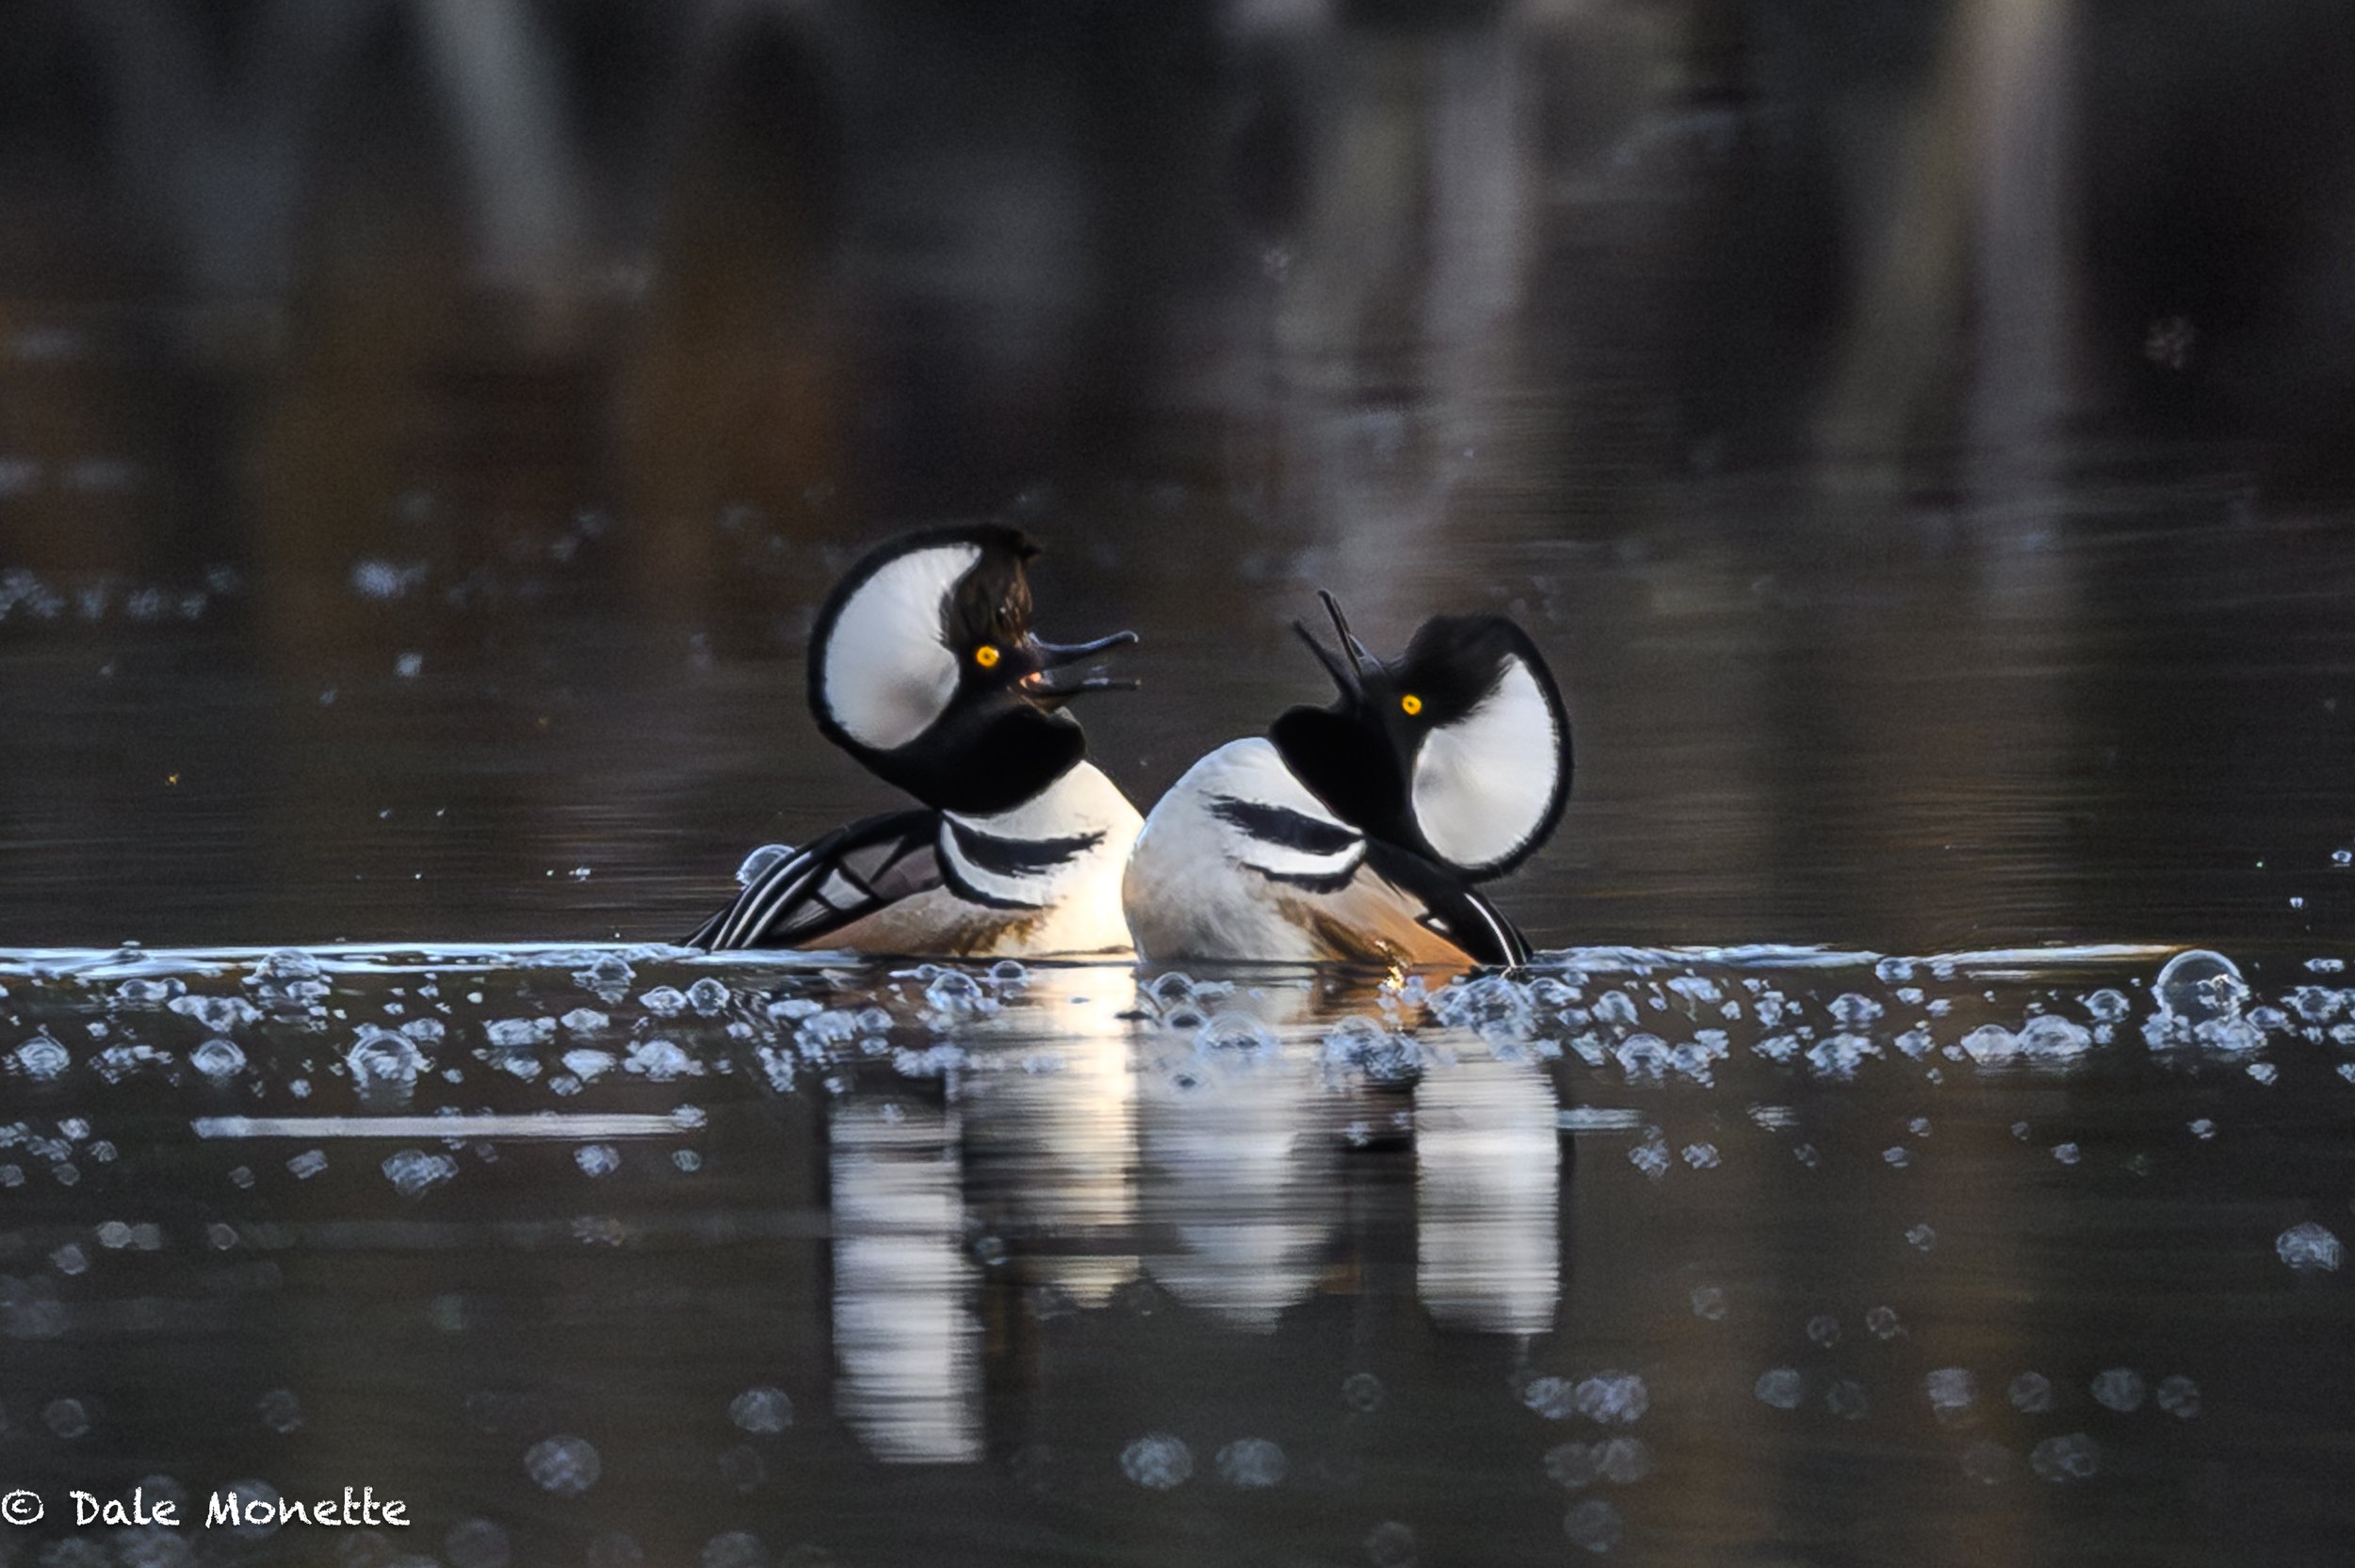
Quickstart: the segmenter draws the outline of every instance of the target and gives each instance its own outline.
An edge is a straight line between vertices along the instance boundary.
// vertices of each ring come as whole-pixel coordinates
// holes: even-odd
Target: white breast
[[[1018,948],[1007,947],[1010,957],[1127,949],[1130,943],[1121,905],[1122,875],[1143,826],[1139,814],[1117,787],[1092,764],[1080,763],[1037,797],[1010,811],[987,816],[947,814],[938,850],[958,880],[989,897],[1045,911],[1038,919],[1019,921],[1024,932]],[[1093,840],[1071,855],[1039,865],[1010,865],[986,853],[991,845],[1060,845],[1078,840]],[[954,830],[960,827],[986,841],[978,857]]]
[[[1348,875],[1362,857],[1365,845],[1292,774],[1270,741],[1257,737],[1231,742],[1199,760],[1153,808],[1129,860],[1123,892],[1129,928],[1140,959],[1310,962],[1325,956],[1311,935],[1276,906],[1271,875],[1303,881]],[[1271,845],[1245,832],[1222,809],[1226,801],[1289,812],[1353,841],[1340,849]]]

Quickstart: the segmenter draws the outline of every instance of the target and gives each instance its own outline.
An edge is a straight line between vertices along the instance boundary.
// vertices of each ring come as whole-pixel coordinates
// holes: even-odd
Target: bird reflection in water
[[[1321,1290],[1354,1290],[1370,1212],[1414,1232],[1415,1293],[1441,1330],[1529,1337],[1552,1329],[1559,1300],[1561,1167],[1554,1085],[1541,1066],[1422,1018],[1396,983],[1295,971],[1171,983],[1096,966],[1032,970],[1013,1006],[934,1030],[962,1048],[960,1061],[936,1084],[850,1079],[829,1116],[837,1409],[874,1454],[891,1462],[955,1463],[980,1459],[985,1441],[983,1361],[1000,1352],[980,1305],[985,1274],[1019,1285],[1024,1302],[1055,1310],[1118,1310],[1138,1281],[1227,1329],[1263,1334]],[[1411,1150],[1412,1211],[1391,1200]]]
[[[980,1345],[972,1304],[978,1273],[966,1249],[959,1190],[958,1116],[937,1101],[913,1096],[846,1097],[835,1105],[828,1125],[834,1240],[833,1327],[838,1371],[836,1407],[873,1453],[888,1462],[964,1463],[982,1457]]]

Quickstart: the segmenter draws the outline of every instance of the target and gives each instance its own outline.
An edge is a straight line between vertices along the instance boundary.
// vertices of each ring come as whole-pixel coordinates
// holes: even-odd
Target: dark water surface
[[[65,1506],[70,1488],[194,1497],[248,1479],[297,1498],[364,1485],[410,1502],[411,1530],[14,1534],[22,1562],[271,1563],[1541,1563],[1584,1560],[1835,1563],[2339,1562],[2355,1321],[2338,1240],[2355,1227],[2355,996],[2336,958],[2256,964],[2248,998],[2182,979],[2155,1002],[2156,953],[2115,949],[1898,962],[1803,950],[1562,953],[1521,982],[1274,973],[1140,978],[1118,965],[958,972],[742,963],[606,948],[9,955],[0,1177],[5,1481]]]
[[[7,954],[0,1162],[0,1479],[52,1499],[51,1519],[0,1547],[25,1563],[1255,1563],[1795,1562],[2340,1561],[2355,1320],[2340,1243],[2355,1227],[2355,994],[2336,955],[2251,957],[2248,993],[2195,959],[2154,992],[2160,953],[2117,948],[1898,961],[1808,949],[1569,951],[1519,980],[1266,972],[1138,978],[1124,966],[878,970],[607,948]],[[70,1488],[206,1497],[244,1479],[300,1499],[365,1484],[412,1506],[407,1531],[55,1531]]]

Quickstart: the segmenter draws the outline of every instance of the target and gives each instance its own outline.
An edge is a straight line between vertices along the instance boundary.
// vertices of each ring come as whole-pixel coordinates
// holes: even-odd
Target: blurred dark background
[[[1899,948],[2080,938],[2293,942],[2346,932],[2355,761],[2349,446],[2355,422],[2355,28],[2331,0],[1951,0],[891,4],[495,0],[19,0],[0,17],[0,941],[22,944],[679,935],[723,896],[739,852],[891,801],[818,741],[801,710],[799,660],[811,606],[857,548],[898,526],[963,515],[1013,517],[1050,545],[1039,583],[1049,634],[1136,626],[1146,693],[1096,710],[1099,759],[1145,804],[1194,755],[1318,690],[1283,626],[1328,585],[1389,645],[1437,608],[1501,607],[1533,624],[1571,692],[1583,770],[1564,835],[1504,896],[1544,941],[1821,940]]]

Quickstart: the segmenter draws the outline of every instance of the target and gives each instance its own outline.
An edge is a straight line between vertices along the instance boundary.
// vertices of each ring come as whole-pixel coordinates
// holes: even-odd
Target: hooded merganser
[[[1264,737],[1234,741],[1198,761],[1154,807],[1131,856],[1123,888],[1128,919],[1140,959],[1295,962],[1345,960],[1404,964],[1521,963],[1529,954],[1524,937],[1474,886],[1515,868],[1546,840],[1561,817],[1571,778],[1570,728],[1558,690],[1540,653],[1519,624],[1495,615],[1429,619],[1395,662],[1377,661],[1352,635],[1338,602],[1322,594],[1341,647],[1335,654],[1299,622],[1294,625],[1340,689],[1331,708],[1294,707],[1278,718]]]
[[[1016,528],[989,525],[919,531],[885,543],[858,561],[823,604],[813,631],[807,693],[820,733],[926,807],[859,820],[796,850],[757,850],[739,874],[743,891],[688,941],[706,949],[820,947],[870,953],[1011,957],[1127,949],[1119,879],[1141,819],[1120,790],[1086,760],[1083,732],[1062,705],[1078,693],[1129,687],[1099,676],[1059,682],[1053,672],[1136,639],[1127,631],[1075,646],[1044,642],[1031,632],[1031,597],[1023,568],[1038,548]]]

